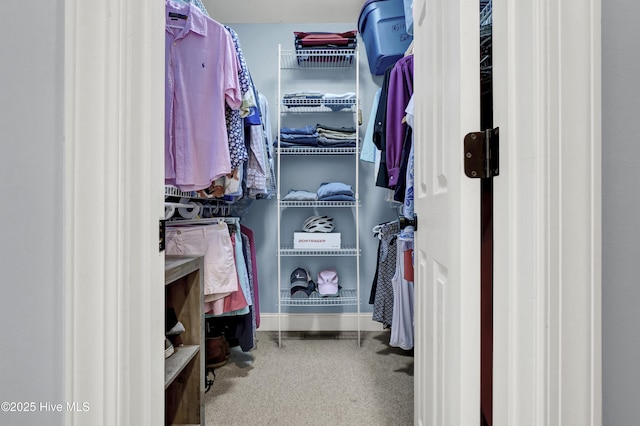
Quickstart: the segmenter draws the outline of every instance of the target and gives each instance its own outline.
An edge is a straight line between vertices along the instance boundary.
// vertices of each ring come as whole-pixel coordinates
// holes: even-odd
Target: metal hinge
[[[470,178],[491,178],[499,175],[499,127],[494,128],[480,132],[473,132],[466,135],[464,139],[464,162],[465,174]]]

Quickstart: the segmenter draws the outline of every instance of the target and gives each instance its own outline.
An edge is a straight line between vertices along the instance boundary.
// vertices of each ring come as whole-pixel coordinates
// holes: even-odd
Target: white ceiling
[[[232,1],[226,0],[202,0],[210,16],[216,21],[227,24],[238,23],[265,23],[269,24],[278,23],[352,23],[356,25],[364,0],[236,0]]]

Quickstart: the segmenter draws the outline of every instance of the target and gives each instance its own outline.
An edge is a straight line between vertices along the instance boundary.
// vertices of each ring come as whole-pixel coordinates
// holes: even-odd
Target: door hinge
[[[479,132],[473,132],[466,135],[464,139],[464,164],[465,174],[470,178],[491,178],[499,175],[499,127]]]
[[[166,225],[166,220],[160,218],[159,223],[159,252],[161,252],[165,250],[165,245]]]

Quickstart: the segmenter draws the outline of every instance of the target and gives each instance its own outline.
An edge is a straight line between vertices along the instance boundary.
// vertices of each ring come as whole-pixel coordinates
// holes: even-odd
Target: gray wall
[[[0,353],[0,401],[37,403],[37,413],[0,413],[0,425],[62,424],[63,414],[40,412],[39,402],[64,403],[64,328],[62,236],[63,119],[64,0],[23,2],[4,2],[0,16],[0,55],[2,62],[0,70],[0,192],[2,199],[0,218],[3,227],[0,262],[2,292],[0,314],[2,349]]]
[[[329,31],[342,32],[356,29],[358,24],[249,24],[227,23],[238,34],[246,60],[256,86],[268,99],[273,132],[277,134],[278,78],[278,44],[282,45],[283,50],[293,48],[294,31]],[[374,185],[375,175],[373,163],[360,162],[360,197],[362,201],[360,211],[361,255],[361,311],[372,311],[372,306],[367,304],[377,261],[377,240],[373,236],[372,229],[374,225],[397,218],[397,212],[384,198],[387,191]],[[275,198],[270,200],[256,200],[242,222],[253,229],[258,246],[257,252],[259,269],[260,297],[260,310],[264,313],[277,313],[277,274],[276,251],[277,247],[276,218],[277,211]],[[314,277],[323,268],[336,267],[345,287],[353,287],[355,259],[319,258],[283,258],[282,283],[285,289],[289,284],[288,276],[298,266],[306,267]],[[312,174],[305,167],[305,159],[287,159],[285,171],[283,162],[283,195],[291,188],[316,191],[319,177]],[[360,92],[363,121],[360,132],[364,136],[375,92],[382,85],[382,76],[372,76],[368,69],[366,53],[362,47],[360,62]],[[349,234],[346,229],[353,221],[343,215],[346,209],[323,209],[316,214],[336,215],[336,230]],[[301,209],[288,209],[298,211],[285,213],[288,219],[300,224],[308,216],[316,213]],[[344,308],[312,308],[292,309],[288,312],[352,312],[354,309]],[[331,165],[337,160],[325,157],[314,157],[313,161],[325,161],[327,166],[325,178],[332,175]],[[324,89],[335,93],[353,90],[348,83],[336,89]],[[291,176],[296,178],[298,186],[292,187]],[[318,90],[318,87],[307,87],[298,90]],[[353,180],[337,179],[349,183]],[[346,167],[353,167],[353,163],[349,162]],[[318,84],[326,83],[319,79]],[[290,77],[283,74],[283,79]]]
[[[624,426],[638,424],[638,406],[640,391],[640,241],[640,175],[637,168],[640,163],[640,66],[640,27],[637,20],[640,15],[640,3],[632,0],[602,0],[602,76],[603,119],[602,154],[603,180],[602,185],[603,225],[603,277],[602,281],[603,313],[603,404],[604,426]]]

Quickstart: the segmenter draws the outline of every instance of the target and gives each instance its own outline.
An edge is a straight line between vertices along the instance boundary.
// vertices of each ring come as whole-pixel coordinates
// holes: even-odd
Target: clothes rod
[[[177,219],[165,222],[165,226],[169,227],[171,226],[194,225],[202,225],[220,223],[221,221],[230,224],[238,225],[240,222],[240,218],[236,217],[217,217],[197,219],[183,219],[185,220]]]
[[[193,208],[196,206],[192,203],[188,204],[186,203],[166,202],[165,203],[165,207],[185,208]]]

